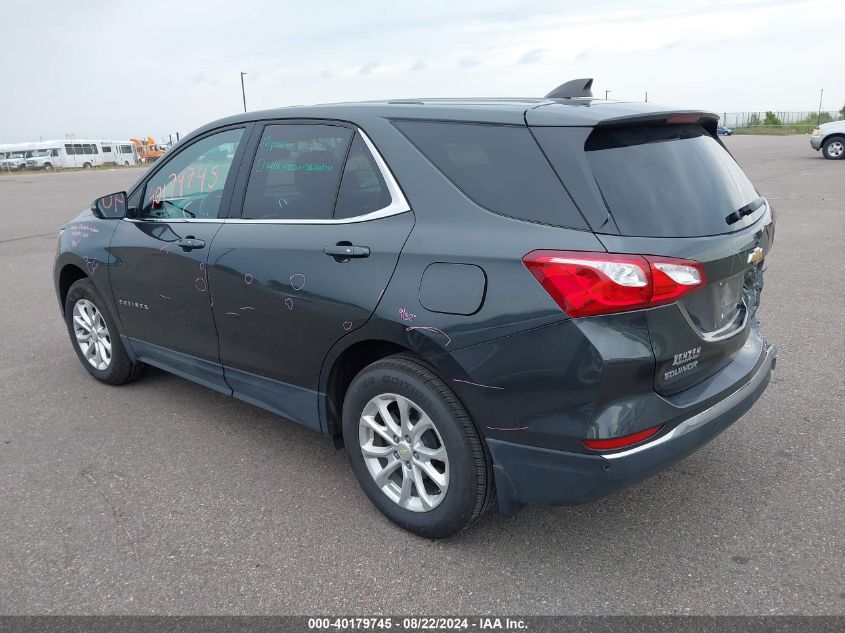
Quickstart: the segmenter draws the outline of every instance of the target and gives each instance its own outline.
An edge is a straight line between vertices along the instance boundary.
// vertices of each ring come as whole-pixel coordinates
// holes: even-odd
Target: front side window
[[[147,182],[140,217],[145,218],[177,219],[186,218],[212,218],[217,217],[224,187],[243,132],[242,127],[217,133],[198,140],[177,153]]]
[[[243,208],[243,217],[250,219],[331,219],[341,175],[341,170],[353,132],[346,127],[317,124],[311,125],[285,124],[265,126],[251,170]]]
[[[102,149],[103,153],[110,153],[112,152],[112,148],[109,146],[103,146]]]

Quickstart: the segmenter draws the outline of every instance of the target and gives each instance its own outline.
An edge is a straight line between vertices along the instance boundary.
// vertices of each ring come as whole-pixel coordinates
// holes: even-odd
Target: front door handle
[[[188,252],[195,249],[200,249],[205,247],[205,240],[197,239],[189,235],[188,237],[180,239],[176,241],[176,245],[180,247],[183,251]]]
[[[345,261],[351,258],[365,258],[370,256],[370,248],[365,246],[357,246],[350,244],[341,243],[333,246],[328,246],[323,249],[324,254],[331,256],[340,261]]]

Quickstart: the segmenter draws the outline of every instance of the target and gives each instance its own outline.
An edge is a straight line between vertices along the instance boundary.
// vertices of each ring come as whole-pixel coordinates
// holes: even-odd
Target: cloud
[[[183,132],[242,109],[239,72],[244,70],[248,108],[259,109],[291,104],[392,98],[407,95],[442,97],[539,94],[575,76],[596,76],[596,95],[612,88],[612,96],[640,98],[646,88],[651,100],[721,111],[756,110],[810,110],[818,107],[818,88],[825,85],[825,103],[845,103],[845,84],[832,82],[845,55],[845,38],[808,38],[822,16],[829,32],[845,32],[845,3],[841,0],[656,0],[547,3],[536,0],[466,0],[459,3],[429,3],[423,11],[406,3],[393,3],[390,10],[363,11],[353,3],[339,3],[328,14],[325,5],[299,3],[295,14],[281,2],[241,0],[242,11],[208,11],[202,0],[146,0],[142,3],[110,3],[108,12],[97,3],[52,3],[45,13],[43,3],[13,2],[3,9],[4,23],[16,25],[4,33],[5,50],[27,50],[27,55],[0,61],[0,76],[12,97],[1,101],[0,143],[64,137],[65,131],[105,138],[128,138],[142,131],[159,139],[176,130]],[[162,14],[173,23],[191,23],[178,38],[163,38],[141,55],[110,55],[102,42],[92,55],[57,55],[50,47],[31,46],[33,32],[44,41],[63,41],[68,32],[120,32],[129,24],[134,32],[158,32]],[[125,99],[126,77],[135,85],[154,86],[171,94],[172,99]],[[688,69],[700,67],[703,58],[711,70],[707,82]],[[284,46],[279,43],[278,24],[286,22]],[[55,94],[74,94],[56,107]],[[177,63],[184,73],[161,73]],[[79,86],[96,86],[98,90],[79,90]]]
[[[545,56],[548,51],[546,49],[539,48],[530,50],[523,54],[521,58],[519,59],[518,64],[531,64],[541,60]]]

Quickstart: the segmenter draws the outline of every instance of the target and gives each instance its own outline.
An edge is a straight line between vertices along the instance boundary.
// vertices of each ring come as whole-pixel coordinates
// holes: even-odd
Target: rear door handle
[[[200,249],[205,247],[205,242],[206,241],[189,236],[190,237],[182,238],[176,241],[176,245],[183,249],[183,251],[188,252],[195,249]]]
[[[351,258],[365,258],[370,256],[370,248],[365,246],[357,246],[349,244],[339,244],[332,246],[328,246],[323,249],[324,254],[334,257],[339,260],[347,260]]]

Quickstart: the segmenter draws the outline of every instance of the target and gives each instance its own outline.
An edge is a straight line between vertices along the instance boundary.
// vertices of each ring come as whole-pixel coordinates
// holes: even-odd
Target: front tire
[[[456,534],[476,521],[491,504],[494,497],[494,484],[489,453],[462,404],[444,382],[413,356],[400,354],[377,361],[361,371],[350,384],[343,405],[343,435],[348,457],[358,481],[374,505],[391,521],[414,534],[429,538],[443,538]]]
[[[824,141],[822,148],[822,153],[825,159],[840,160],[845,158],[845,137],[841,136],[835,136]]]
[[[70,288],[65,303],[65,318],[68,331],[74,349],[82,365],[96,379],[109,385],[120,385],[132,381],[140,375],[144,367],[143,363],[132,361],[122,344],[116,324],[92,281],[87,278],[76,281]]]

